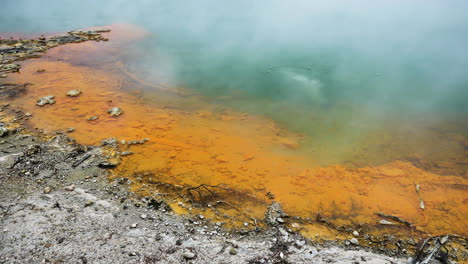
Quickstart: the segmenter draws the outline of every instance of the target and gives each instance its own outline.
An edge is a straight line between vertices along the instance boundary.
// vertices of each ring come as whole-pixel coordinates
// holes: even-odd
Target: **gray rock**
[[[69,90],[66,94],[67,96],[74,97],[79,96],[77,95],[81,94],[81,91],[79,90],[75,90],[75,89],[73,90]]]
[[[55,102],[54,97],[53,95],[49,95],[38,99],[37,103],[35,103],[39,106],[43,106],[47,104],[54,104]]]
[[[265,219],[268,224],[273,225],[278,225],[278,223],[277,219],[283,217],[287,216],[286,215],[282,209],[281,205],[278,203],[273,201],[271,205],[268,208],[265,214]]]
[[[93,121],[98,119],[100,117],[96,116],[92,116],[86,119],[89,121]]]
[[[192,252],[188,251],[187,251],[183,253],[183,257],[186,259],[190,260],[195,258],[196,256],[196,254]]]
[[[64,190],[68,191],[72,191],[76,188],[75,187],[73,184],[65,187],[64,186]]]
[[[349,242],[352,244],[357,246],[358,244],[359,246],[359,242],[356,238],[352,238],[352,240],[351,238]]]
[[[51,192],[52,191],[51,187],[45,187],[44,189],[44,193],[47,194]]]
[[[9,130],[8,129],[4,127],[0,127],[0,137],[2,137],[8,134]]]
[[[393,223],[383,219],[383,220],[380,221],[379,224],[386,225],[393,225]]]
[[[122,114],[123,112],[121,108],[117,107],[114,107],[110,109],[107,112],[112,116],[118,116]]]

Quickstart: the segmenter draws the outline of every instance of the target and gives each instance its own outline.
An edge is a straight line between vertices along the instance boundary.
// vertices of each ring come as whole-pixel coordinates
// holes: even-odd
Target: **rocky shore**
[[[2,137],[0,147],[0,230],[0,263],[211,263],[406,263],[405,259],[385,256],[365,251],[353,244],[346,246],[317,244],[277,225],[261,231],[244,233],[226,229],[221,224],[207,222],[203,217],[184,217],[175,215],[164,203],[134,196],[118,181],[109,181],[107,177],[108,171],[97,166],[105,159],[101,148],[80,146],[67,136],[58,135],[49,140],[40,139],[17,128]]]

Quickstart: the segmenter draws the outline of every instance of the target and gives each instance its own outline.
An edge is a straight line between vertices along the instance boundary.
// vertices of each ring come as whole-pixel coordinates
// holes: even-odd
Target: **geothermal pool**
[[[272,199],[280,203],[288,214],[310,220],[290,227],[300,229],[309,236],[336,237],[333,227],[363,226],[370,233],[390,232],[402,235],[455,233],[466,236],[467,224],[468,148],[467,95],[466,54],[457,54],[457,38],[450,51],[437,49],[444,42],[413,48],[428,36],[415,33],[409,42],[392,39],[390,32],[376,34],[369,28],[361,28],[368,39],[356,41],[351,29],[342,34],[317,32],[324,42],[316,42],[299,34],[308,27],[300,23],[297,33],[284,34],[292,28],[289,19],[272,31],[268,26],[270,21],[256,20],[258,28],[248,31],[242,26],[234,26],[242,19],[228,16],[222,28],[214,27],[211,20],[200,20],[208,23],[184,29],[188,40],[181,42],[181,33],[155,29],[155,25],[119,23],[103,26],[113,30],[105,35],[110,41],[69,44],[51,49],[41,58],[23,61],[20,73],[10,74],[1,82],[32,83],[25,94],[9,101],[11,106],[32,114],[26,125],[47,135],[73,128],[69,135],[82,144],[99,145],[104,138],[115,137],[120,143],[120,151],[132,151],[132,155],[121,157],[121,164],[112,171],[113,178],[124,177],[131,180],[130,188],[143,196],[162,195],[179,214],[203,214],[214,221],[226,221],[234,226],[253,225],[263,216]],[[48,13],[51,18],[35,25],[21,17],[12,16],[18,23],[4,23],[2,38],[13,36],[34,37],[44,33],[48,38],[57,32],[75,29],[85,22],[71,18],[59,27],[55,24],[57,18]],[[202,184],[211,185],[218,196],[207,202],[202,196],[209,196],[209,190],[193,195],[196,201],[211,204],[208,208],[191,207],[176,194],[183,187],[195,187]],[[399,222],[389,225],[380,224],[383,217],[377,213],[395,216],[412,224],[412,229]],[[447,30],[460,21],[448,21],[446,26],[433,23],[433,34],[452,36]],[[57,103],[41,107],[36,106],[37,98],[54,94]],[[112,117],[105,112],[112,107],[121,107],[122,116]],[[410,23],[413,27],[435,15],[430,13]],[[66,92],[74,88],[83,92],[77,97],[67,97]],[[384,48],[376,48],[380,36],[389,41]],[[145,144],[129,145],[125,142],[148,138]],[[353,14],[345,14],[340,23],[344,23]],[[98,24],[114,17],[103,15],[106,19],[92,22]],[[273,32],[279,32],[281,39],[269,36]],[[164,27],[168,23],[155,18]],[[317,22],[327,23],[322,16]],[[87,120],[96,115],[98,120]]]

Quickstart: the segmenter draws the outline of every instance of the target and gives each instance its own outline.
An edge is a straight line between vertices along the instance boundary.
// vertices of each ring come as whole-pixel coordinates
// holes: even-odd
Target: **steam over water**
[[[340,152],[356,149],[375,154],[381,150],[363,149],[362,142],[367,133],[383,127],[395,128],[423,119],[428,120],[428,125],[442,121],[460,121],[468,111],[468,53],[466,47],[468,36],[468,17],[464,12],[468,6],[464,1],[219,1],[45,1],[3,1],[0,16],[0,30],[4,32],[61,32],[83,27],[120,22],[136,24],[153,33],[153,37],[138,45],[139,58],[128,61],[130,67],[146,79],[167,86],[181,86],[192,89],[212,98],[212,102],[238,110],[270,117],[291,130],[311,136],[303,143],[313,145],[325,164],[344,162],[351,157]],[[402,146],[391,155],[376,159],[377,163],[407,156],[401,150],[428,152],[405,141]],[[400,131],[394,131],[392,138],[400,136]],[[324,154],[323,148],[331,150]]]
[[[468,33],[468,17],[465,12],[468,5],[465,1],[296,1],[141,1],[47,1],[43,2],[19,0],[11,1],[2,1],[0,25],[2,31],[25,32],[65,31],[82,27],[120,22],[137,24],[154,33],[154,40],[143,47],[145,53],[144,68],[149,72],[165,72],[171,83],[181,84],[217,95],[221,95],[240,90],[251,96],[310,104],[331,105],[343,99],[387,110],[402,109],[416,111],[467,111],[468,55],[466,48]]]

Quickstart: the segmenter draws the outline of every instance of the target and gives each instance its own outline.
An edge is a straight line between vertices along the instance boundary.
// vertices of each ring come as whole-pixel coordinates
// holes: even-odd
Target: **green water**
[[[137,59],[128,61],[130,69],[148,80],[172,86],[183,86],[203,94],[212,103],[228,108],[266,116],[275,120],[283,127],[304,135],[303,148],[322,160],[326,164],[343,162],[347,160],[373,160],[377,163],[405,157],[413,153],[434,155],[435,150],[421,146],[433,144],[436,148],[448,144],[438,140],[427,131],[436,127],[444,133],[456,133],[466,136],[466,115],[468,111],[468,18],[465,14],[468,4],[462,1],[358,1],[351,3],[336,1],[238,1],[234,2],[208,1],[187,2],[183,1],[45,1],[7,0],[2,2],[0,14],[0,32],[27,32],[62,31],[117,22],[125,22],[139,25],[153,33],[153,37],[136,45],[141,53]]]

